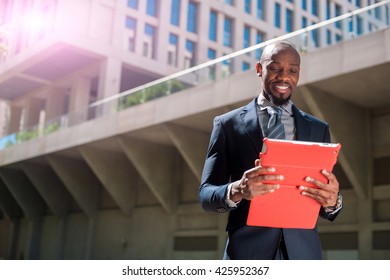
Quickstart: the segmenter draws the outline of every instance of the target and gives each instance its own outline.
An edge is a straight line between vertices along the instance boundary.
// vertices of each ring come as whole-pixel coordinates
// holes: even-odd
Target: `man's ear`
[[[256,66],[257,75],[260,77],[262,76],[262,67],[259,61],[258,63],[257,61]]]

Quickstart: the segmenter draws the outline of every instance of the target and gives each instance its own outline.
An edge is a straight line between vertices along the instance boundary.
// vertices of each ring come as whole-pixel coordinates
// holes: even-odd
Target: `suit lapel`
[[[257,102],[256,97],[252,102],[245,106],[240,114],[242,122],[247,134],[250,139],[254,149],[258,154],[261,150],[263,137],[260,127],[258,117],[256,110]],[[292,110],[295,119],[296,133],[296,140],[305,141],[311,141],[310,137],[311,133],[311,121],[307,118],[303,112],[298,109],[294,104]]]
[[[295,118],[296,136],[296,140],[306,141],[310,141],[311,127],[311,121],[305,117],[304,113],[298,109],[294,104],[292,107],[293,114]]]
[[[244,107],[240,115],[243,123],[243,127],[245,128],[247,135],[248,135],[255,150],[257,154],[261,151],[262,143],[263,136],[260,127],[258,117],[256,110],[256,105],[257,107],[256,101],[256,97],[253,101]]]

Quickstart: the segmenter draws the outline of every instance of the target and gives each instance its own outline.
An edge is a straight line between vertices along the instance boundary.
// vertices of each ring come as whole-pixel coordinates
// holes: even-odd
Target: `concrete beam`
[[[34,185],[53,213],[59,218],[64,218],[68,212],[70,203],[72,198],[62,182],[51,168],[47,165],[35,164],[24,162],[20,166],[23,170],[29,179]]]
[[[299,89],[303,99],[313,114],[321,119],[326,120],[330,125],[332,142],[340,142],[342,146],[338,160],[351,183],[358,196],[363,199],[368,197],[371,185],[370,179],[371,177],[371,158],[369,138],[370,133],[369,128],[369,111],[341,100],[331,95],[303,85]]]
[[[23,171],[16,169],[8,168],[4,168],[0,170],[0,177],[3,181],[10,192],[20,206],[23,211],[28,219],[33,220],[39,217],[42,217],[46,212],[46,205],[44,201],[37,191],[34,186],[28,178]]]
[[[88,146],[84,146],[79,148],[81,154],[87,163],[103,185],[107,191],[126,215],[131,215],[135,204],[135,192],[136,184],[138,181],[138,175],[136,171],[124,154],[101,150]]]
[[[20,207],[15,199],[12,195],[3,181],[0,176],[0,208],[5,215],[7,216],[10,221],[15,222],[20,218],[22,217],[23,213],[22,209]]]
[[[374,150],[374,157],[377,158],[382,157],[386,157],[390,156],[390,110],[386,111],[381,114],[379,110],[379,112],[374,112],[381,115],[373,116],[372,121],[372,135],[376,135],[372,138]]]
[[[177,194],[177,189],[175,184],[174,167],[175,163],[174,156],[174,151],[169,147],[152,143],[147,143],[138,139],[123,137],[118,137],[118,140],[125,153],[147,185],[166,211],[168,213],[173,213],[175,206],[176,208]]]
[[[99,188],[96,187],[101,185],[100,183],[87,165],[82,161],[56,155],[49,155],[45,157],[57,175],[62,181],[72,196],[84,212],[89,218],[94,217],[97,211],[99,192]]]
[[[170,137],[175,146],[186,162],[195,176],[198,180],[200,182],[204,162],[209,140],[209,134],[204,133],[204,132],[169,123],[168,123],[163,126]]]

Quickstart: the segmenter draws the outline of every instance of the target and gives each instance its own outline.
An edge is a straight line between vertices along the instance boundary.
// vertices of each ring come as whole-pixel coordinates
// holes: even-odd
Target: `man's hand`
[[[237,202],[243,199],[251,200],[257,196],[263,195],[272,192],[276,189],[280,188],[280,184],[270,184],[265,181],[279,181],[283,180],[283,176],[276,174],[269,174],[275,172],[275,168],[271,167],[262,167],[260,164],[260,160],[255,160],[255,167],[244,172],[244,173],[241,179],[233,183],[231,190],[230,197],[231,201]]]
[[[315,188],[302,186],[298,187],[302,190],[302,195],[310,197],[314,199],[324,207],[332,207],[336,205],[339,191],[339,183],[335,175],[331,173],[326,170],[322,170],[322,174],[329,180],[327,184],[309,177],[304,178],[306,181],[312,183],[319,188]]]

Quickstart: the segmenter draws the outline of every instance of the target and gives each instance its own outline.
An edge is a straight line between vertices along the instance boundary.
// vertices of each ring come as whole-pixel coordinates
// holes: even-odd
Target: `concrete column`
[[[29,221],[27,239],[25,250],[25,259],[39,259],[39,253],[41,237],[42,222],[42,218],[46,211],[46,205],[45,203],[26,176],[22,171],[15,169],[2,169],[0,172],[0,176],[10,192],[22,209]]]
[[[8,106],[6,102],[0,100],[0,138],[6,135],[7,135],[6,130],[6,129],[8,125]]]
[[[68,121],[70,125],[77,124],[85,121],[88,117],[88,108],[90,97],[90,92],[91,86],[90,79],[86,77],[79,77],[73,82],[70,94],[69,119]]]
[[[22,108],[11,104],[10,107],[10,115],[8,123],[8,127],[6,132],[7,134],[11,134],[19,131],[20,127],[22,111]]]
[[[30,260],[35,260],[39,259],[42,232],[43,218],[41,217],[39,218],[35,218],[34,220],[30,221],[29,221],[27,237],[25,251],[25,259]]]
[[[18,239],[20,232],[20,220],[18,219],[11,223],[10,236],[8,254],[8,259],[13,260],[15,260],[17,257],[17,251]]]
[[[359,220],[358,218],[359,223],[358,230],[358,241],[359,259],[373,259],[373,242],[372,211],[373,203],[372,198],[366,199],[359,199],[358,212]]]
[[[116,47],[122,47],[125,34],[124,25],[124,20],[126,16],[127,5],[126,1],[115,1],[114,6],[115,4],[114,13],[114,20],[112,34],[112,45]]]
[[[57,241],[58,247],[57,245],[58,251],[57,259],[61,260],[64,259],[65,253],[64,247],[66,238],[67,219],[66,217],[58,221],[58,230],[57,228],[58,236]]]
[[[122,65],[120,59],[110,57],[102,62],[100,72],[98,90],[98,100],[100,100],[117,94],[120,92],[121,70]],[[96,112],[97,116],[107,115],[117,110],[118,99],[107,102],[101,105],[96,108]]]
[[[157,46],[167,45],[166,44],[165,42],[168,42],[169,38],[169,34],[170,26],[171,26],[170,22],[171,8],[170,10],[171,5],[169,5],[169,9],[168,7],[162,7],[163,4],[170,4],[170,0],[164,2],[169,2],[167,3],[160,2],[158,23],[159,25],[156,31],[157,33],[156,53],[157,59],[161,64],[166,64],[168,60],[167,59],[168,54],[167,49],[166,47],[162,48]]]
[[[26,99],[24,117],[23,124],[24,122],[23,128],[26,129],[31,128],[38,125],[40,116],[40,112],[42,108],[42,100],[38,98],[33,97],[29,97],[31,98]]]
[[[60,88],[55,88],[54,86],[48,93],[46,107],[45,112],[46,110],[46,122],[50,121],[55,118],[57,118],[62,115],[64,114],[65,99],[65,95],[66,93],[64,89]]]

